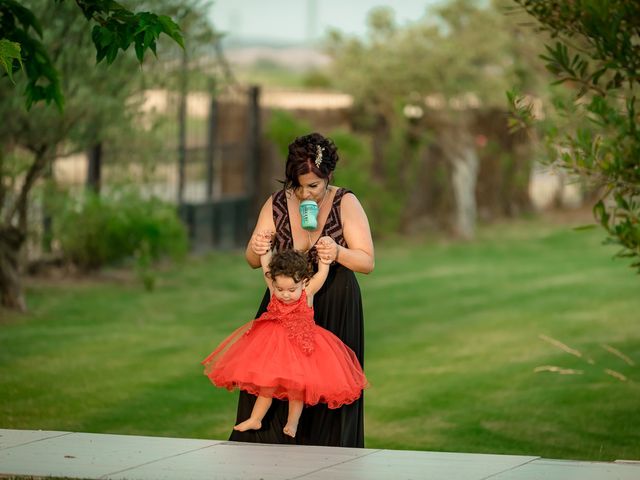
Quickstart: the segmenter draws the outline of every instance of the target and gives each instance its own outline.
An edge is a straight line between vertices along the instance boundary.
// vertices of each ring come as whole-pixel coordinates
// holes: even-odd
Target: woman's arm
[[[260,256],[260,262],[262,269],[263,273],[263,277],[271,294],[273,294],[273,287],[269,277],[268,278],[269,268],[269,264],[271,260],[272,256],[272,250],[268,250],[265,254]]]
[[[257,268],[261,266],[260,257],[271,249],[271,244],[265,233],[268,233],[272,236],[275,231],[275,226],[273,221],[272,206],[272,199],[270,195],[261,210],[255,227],[246,248],[245,257],[249,265],[253,268]]]
[[[366,214],[360,203],[353,194],[345,194],[341,201],[341,217],[344,236],[348,249],[337,244],[329,237],[322,237],[329,240],[323,244],[319,241],[317,246],[318,254],[321,258],[337,262],[353,271],[366,274],[371,272],[375,265],[374,248],[370,228]]]

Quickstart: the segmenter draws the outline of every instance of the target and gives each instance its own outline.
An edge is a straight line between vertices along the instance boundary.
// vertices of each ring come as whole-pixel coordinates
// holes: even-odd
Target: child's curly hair
[[[290,277],[297,283],[311,278],[313,272],[310,264],[309,264],[305,255],[297,251],[289,249],[274,254],[268,266],[269,270],[266,275],[272,280],[279,275]]]

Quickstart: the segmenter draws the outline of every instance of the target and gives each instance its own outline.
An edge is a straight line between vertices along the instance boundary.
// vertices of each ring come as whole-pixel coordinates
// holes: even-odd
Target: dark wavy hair
[[[268,266],[269,270],[266,275],[272,280],[279,275],[290,277],[297,283],[311,278],[313,272],[311,266],[308,262],[306,256],[298,251],[289,249],[274,254]]]
[[[289,145],[287,160],[285,168],[285,179],[282,183],[284,189],[300,187],[298,177],[305,174],[312,173],[323,179],[330,180],[332,174],[339,159],[336,146],[331,139],[325,137],[318,133],[313,133],[298,137]],[[318,167],[315,163],[318,152],[318,145],[321,149],[322,153],[322,160]]]

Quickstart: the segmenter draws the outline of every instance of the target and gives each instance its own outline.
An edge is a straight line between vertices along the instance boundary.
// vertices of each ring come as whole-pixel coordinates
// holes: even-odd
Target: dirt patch
[[[133,269],[108,269],[92,272],[88,272],[82,271],[70,265],[58,265],[43,268],[24,277],[24,285],[30,287],[42,287],[65,288],[72,285],[74,288],[91,287],[108,284],[137,285],[140,283],[136,273]]]
[[[587,206],[568,209],[550,209],[539,212],[540,218],[554,225],[566,225],[574,227],[588,225],[597,225],[591,207]]]

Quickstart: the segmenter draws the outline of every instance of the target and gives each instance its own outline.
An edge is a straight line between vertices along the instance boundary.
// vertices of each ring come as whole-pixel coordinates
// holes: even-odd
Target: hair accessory
[[[316,153],[315,164],[319,169],[322,162],[322,156],[323,148],[319,145],[317,145],[316,148]]]

